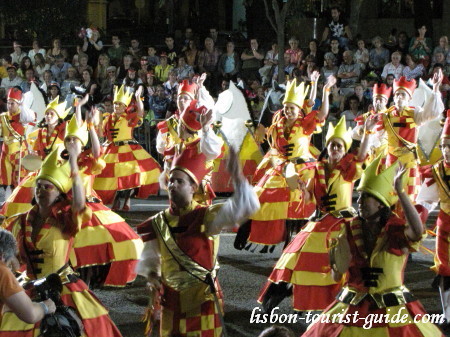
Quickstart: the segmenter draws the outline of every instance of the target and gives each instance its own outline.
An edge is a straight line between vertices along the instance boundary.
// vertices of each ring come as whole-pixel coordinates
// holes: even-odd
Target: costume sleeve
[[[207,235],[216,235],[220,233],[223,227],[231,227],[247,218],[257,211],[260,206],[258,198],[250,184],[246,180],[241,183],[234,186],[234,193],[221,207],[214,219],[207,218],[205,222]],[[210,207],[217,206],[215,205]]]
[[[437,93],[433,92],[424,104],[423,108],[419,107],[416,107],[414,113],[414,119],[415,123],[419,126],[428,121],[438,118],[445,108],[442,100],[440,91]]]
[[[215,102],[214,100],[207,89],[203,86],[199,88],[198,95],[198,105],[201,106],[205,106],[208,110],[214,108]]]
[[[147,277],[149,276],[151,272],[156,273],[159,277],[161,274],[161,255],[158,240],[154,238],[153,240],[147,241],[144,246],[140,259],[136,267],[136,273],[142,276]]]
[[[2,263],[1,265],[0,263],[0,302],[4,302],[4,300],[17,293],[18,293],[25,290],[21,287],[16,279],[9,269]]]
[[[212,131],[213,130],[208,129],[207,133],[202,133],[200,140],[200,152],[204,154],[207,160],[213,160],[219,157],[222,152],[223,140]]]
[[[156,139],[156,148],[158,153],[163,154],[167,145],[167,133],[164,133],[164,134],[160,131],[158,131]]]

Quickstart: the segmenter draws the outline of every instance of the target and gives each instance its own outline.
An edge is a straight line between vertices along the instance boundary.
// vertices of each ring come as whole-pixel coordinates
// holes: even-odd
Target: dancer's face
[[[168,188],[169,196],[171,203],[175,204],[179,208],[187,206],[192,200],[193,195],[197,188],[196,184],[193,181],[186,173],[180,170],[176,169],[171,172],[169,180]]]
[[[58,189],[54,184],[47,180],[43,179],[38,179],[36,183],[35,192],[35,198],[37,203],[39,207],[49,207],[54,204],[57,199],[60,195],[60,191]]]
[[[440,146],[444,159],[446,164],[450,164],[450,139],[446,138],[442,138]]]
[[[384,205],[375,198],[368,193],[366,192],[359,192],[359,196],[357,202],[359,215],[364,219],[368,219],[372,216],[376,214],[378,211],[384,207]]]
[[[295,104],[291,103],[286,103],[284,106],[284,114],[289,121],[295,121],[298,117],[300,112],[300,108]]]
[[[332,138],[329,142],[327,146],[327,148],[328,154],[331,160],[336,161],[340,161],[343,157],[345,154],[345,145],[343,140],[339,138]]]

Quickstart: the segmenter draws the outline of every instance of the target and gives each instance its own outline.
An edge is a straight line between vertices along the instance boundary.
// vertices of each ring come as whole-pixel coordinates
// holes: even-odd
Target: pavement
[[[264,329],[270,326],[270,323],[250,323],[253,311],[255,315],[262,312],[256,300],[260,291],[277,260],[281,254],[282,246],[277,247],[273,253],[262,254],[257,251],[253,253],[249,251],[236,251],[233,246],[235,233],[222,233],[220,239],[219,262],[221,266],[219,274],[219,279],[225,296],[225,318],[228,337],[256,337]],[[124,337],[143,336],[144,327],[141,321],[147,302],[145,286],[145,279],[138,277],[134,283],[124,288],[96,289],[95,293],[110,311],[110,315],[122,333]],[[429,269],[433,264],[433,258],[431,254],[414,253],[406,268],[405,277],[405,284],[421,302],[429,314],[441,314],[441,308],[438,292],[430,287],[435,274]],[[132,200],[132,211],[127,213],[120,213],[133,228],[156,212],[167,207],[167,200],[165,196],[151,198],[147,200]],[[290,327],[298,337],[306,328],[305,319],[300,316],[298,323],[282,324]],[[285,299],[280,305],[279,314],[292,314],[290,299]],[[435,239],[430,237],[425,240],[424,244],[427,248],[434,249]]]

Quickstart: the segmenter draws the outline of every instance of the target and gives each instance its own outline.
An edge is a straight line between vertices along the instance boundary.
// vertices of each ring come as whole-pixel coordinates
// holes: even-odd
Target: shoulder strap
[[[397,137],[397,138],[408,150],[416,155],[416,144],[413,143],[408,141],[402,137],[397,133],[393,127],[392,123],[390,119],[390,116],[389,111],[386,115],[387,124],[392,133]]]
[[[16,131],[14,129],[10,123],[10,122],[7,118],[7,117],[6,113],[2,113],[0,116],[1,116],[1,120],[4,125],[5,125],[10,132],[13,137],[18,140],[21,140],[22,136]]]

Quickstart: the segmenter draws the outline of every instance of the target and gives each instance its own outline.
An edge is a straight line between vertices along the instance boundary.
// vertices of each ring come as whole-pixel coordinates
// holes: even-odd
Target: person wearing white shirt
[[[17,69],[12,65],[11,65],[7,67],[8,77],[2,79],[0,87],[2,87],[6,89],[7,90],[11,88],[16,86],[21,87],[22,85],[23,80],[17,74]]]
[[[400,63],[401,57],[401,53],[399,52],[393,52],[391,56],[391,62],[386,64],[383,69],[381,76],[384,81],[389,73],[394,75],[396,80],[397,80],[402,76],[404,67],[405,66]]]
[[[32,49],[28,52],[28,56],[29,56],[32,62],[33,66],[35,65],[35,56],[36,54],[40,54],[45,57],[46,53],[45,49],[39,47],[39,41],[35,39],[32,44]]]

